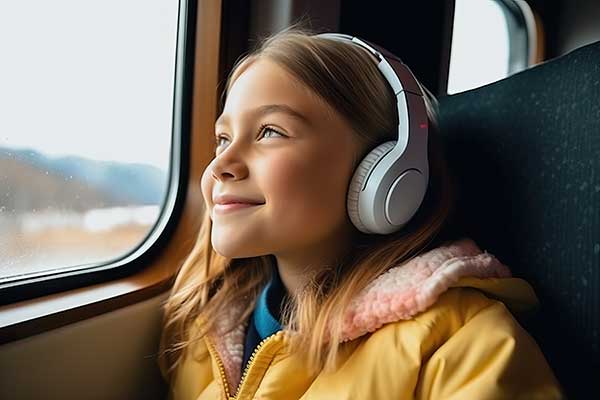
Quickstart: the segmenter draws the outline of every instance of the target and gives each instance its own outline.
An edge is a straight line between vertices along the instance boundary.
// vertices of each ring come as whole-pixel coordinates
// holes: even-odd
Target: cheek
[[[345,202],[350,171],[343,161],[326,154],[316,154],[312,157],[300,159],[289,157],[274,160],[270,167],[261,175],[261,179],[264,183],[265,192],[270,198],[274,220],[279,221],[287,220],[294,224],[303,224],[313,221],[324,223],[329,222],[335,223],[345,216],[346,211]]]
[[[202,194],[204,198],[205,203],[208,207],[208,205],[212,204],[212,193],[214,181],[211,174],[210,169],[210,164],[204,171],[201,180],[201,188]]]

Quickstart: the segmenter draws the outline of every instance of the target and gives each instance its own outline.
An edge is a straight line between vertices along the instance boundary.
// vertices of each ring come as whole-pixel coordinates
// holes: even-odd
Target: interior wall
[[[141,399],[156,400],[165,398],[167,388],[162,379],[156,361],[162,321],[161,303],[167,299],[168,292],[131,306],[14,342],[0,346],[0,399],[22,400],[27,399],[78,399]]]
[[[578,47],[600,40],[600,1],[596,0],[527,0],[528,4],[541,18],[544,31],[545,43],[545,60],[551,59],[565,54]]]
[[[454,1],[438,2],[382,2],[376,6],[366,7],[364,1],[358,0],[346,0],[341,3],[340,18],[340,30],[345,33],[351,34],[365,39],[381,46],[400,57],[424,86],[437,96],[446,95],[446,85],[449,60],[449,39],[452,34],[452,21]]]
[[[299,20],[303,20],[313,29],[318,32],[322,32],[329,31],[333,32],[337,31],[339,23],[340,5],[340,0],[329,0],[325,2],[318,0],[255,0],[251,2],[251,10],[250,35],[251,39],[259,38],[281,30],[293,23]]]
[[[600,41],[600,1],[596,0],[570,0],[562,2],[562,11],[558,16],[559,22],[559,33],[557,43],[557,53],[561,55],[569,52],[574,49],[596,41]]]

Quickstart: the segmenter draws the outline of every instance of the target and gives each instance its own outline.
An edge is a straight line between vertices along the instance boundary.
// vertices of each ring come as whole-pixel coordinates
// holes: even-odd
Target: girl
[[[507,267],[492,255],[480,249],[472,239],[444,240],[442,233],[448,227],[454,201],[453,187],[436,133],[436,101],[430,94],[424,97],[429,127],[427,151],[429,178],[426,194],[416,213],[402,229],[388,234],[369,234],[358,228],[347,211],[348,188],[358,164],[372,149],[385,142],[398,140],[398,109],[393,90],[379,70],[373,56],[357,45],[314,34],[295,25],[265,40],[256,50],[237,61],[227,81],[225,106],[215,125],[216,155],[203,174],[201,185],[206,207],[203,224],[194,249],[180,269],[165,309],[160,362],[162,373],[170,385],[170,400],[234,399],[561,399],[561,389],[538,346],[511,315],[535,305],[537,300],[531,287],[522,279],[512,278]]]

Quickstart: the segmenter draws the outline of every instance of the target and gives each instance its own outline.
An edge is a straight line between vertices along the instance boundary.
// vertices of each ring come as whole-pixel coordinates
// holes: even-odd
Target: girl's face
[[[215,125],[215,135],[218,141],[215,156],[202,175],[202,192],[212,220],[212,244],[216,252],[226,257],[241,258],[272,254],[283,257],[313,254],[310,258],[350,245],[347,240],[355,231],[346,212],[346,198],[349,182],[355,167],[354,156],[360,152],[359,145],[348,124],[333,110],[286,71],[270,60],[260,59],[253,63],[240,75],[231,88],[222,114]],[[217,195],[233,195],[251,199],[263,204],[223,212],[214,202]]]

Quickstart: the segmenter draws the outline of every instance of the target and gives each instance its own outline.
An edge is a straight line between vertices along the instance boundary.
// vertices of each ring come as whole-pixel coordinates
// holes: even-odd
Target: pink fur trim
[[[341,342],[352,340],[365,334],[376,330],[387,323],[408,319],[425,310],[436,301],[440,294],[444,292],[453,284],[463,277],[492,278],[502,278],[511,276],[509,269],[492,255],[481,251],[471,239],[465,238],[445,246],[438,247],[399,266],[390,269],[373,280],[352,302],[344,314]]]
[[[245,336],[245,330],[249,320],[243,321],[239,324],[230,332],[224,333],[225,326],[230,324],[231,321],[238,321],[243,311],[242,302],[230,308],[228,313],[216,322],[216,331],[211,334],[211,340],[215,345],[216,349],[220,356],[223,363],[225,372],[231,395],[233,395],[241,379],[241,366],[243,359]]]
[[[384,324],[409,319],[431,306],[443,292],[463,277],[490,278],[505,278],[511,276],[510,269],[486,251],[482,251],[470,238],[464,238],[431,250],[400,265],[389,269],[375,279],[359,293],[344,313],[341,342],[349,341],[376,330]],[[232,396],[240,381],[245,338],[244,333],[249,320],[243,321],[231,332],[223,335],[223,328],[226,322],[239,320],[243,306],[243,301],[236,306],[231,307],[228,314],[218,321],[216,335],[210,335],[222,359]]]

